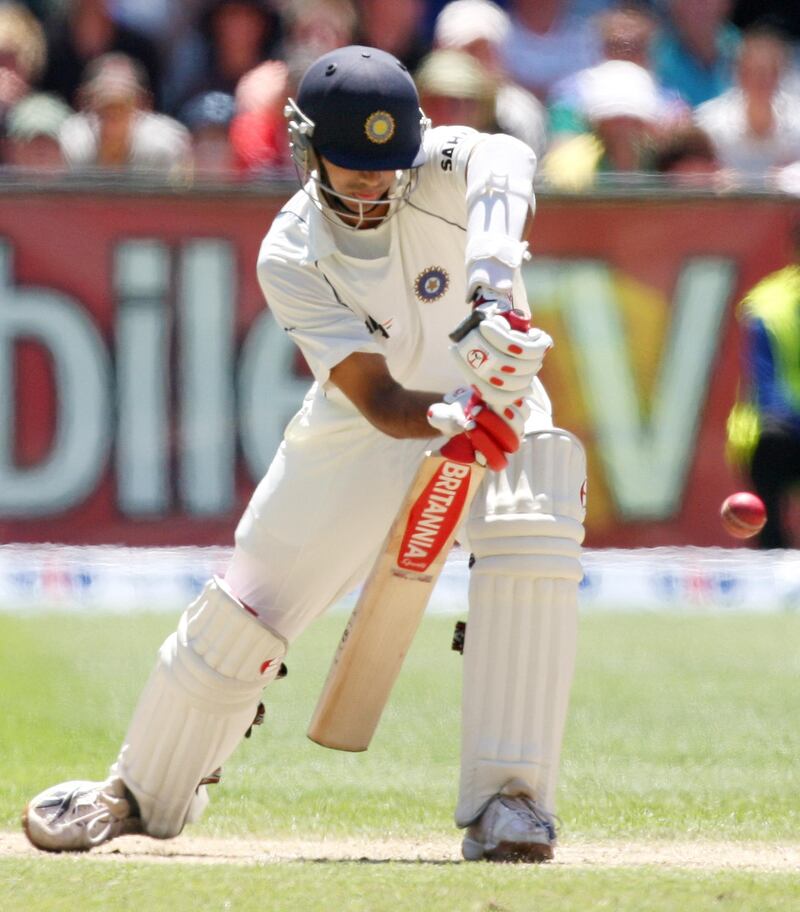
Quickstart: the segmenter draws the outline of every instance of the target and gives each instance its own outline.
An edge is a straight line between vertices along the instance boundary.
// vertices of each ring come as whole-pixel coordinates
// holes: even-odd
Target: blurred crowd
[[[381,47],[402,60],[417,81],[423,109],[434,124],[458,123],[519,136],[535,149],[546,185],[575,192],[594,186],[601,175],[654,176],[677,185],[765,188],[800,194],[800,4],[775,0],[368,0],[0,0],[0,159],[7,175],[25,169],[41,175],[105,169],[198,177],[293,177],[283,117],[284,104],[308,64],[322,53],[352,42]]]

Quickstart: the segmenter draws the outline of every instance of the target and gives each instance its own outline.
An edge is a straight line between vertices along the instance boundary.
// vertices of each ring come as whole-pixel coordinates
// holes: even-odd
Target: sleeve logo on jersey
[[[455,135],[449,139],[447,144],[443,148],[441,152],[440,166],[443,171],[453,171],[453,158],[456,147],[463,139],[463,135]]]
[[[424,302],[431,302],[439,299],[445,294],[449,286],[449,275],[441,266],[433,266],[425,269],[415,279],[414,288],[416,296]]]
[[[378,144],[383,144],[391,140],[395,132],[395,121],[391,114],[386,111],[377,111],[368,116],[365,122],[364,127],[367,138],[372,142]]]

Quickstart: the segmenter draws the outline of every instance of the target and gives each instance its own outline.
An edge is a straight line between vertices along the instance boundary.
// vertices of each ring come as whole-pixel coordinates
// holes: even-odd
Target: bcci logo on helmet
[[[395,133],[396,126],[395,121],[391,114],[385,111],[376,111],[369,116],[365,122],[364,127],[367,138],[372,142],[378,144],[383,144],[391,140]]]

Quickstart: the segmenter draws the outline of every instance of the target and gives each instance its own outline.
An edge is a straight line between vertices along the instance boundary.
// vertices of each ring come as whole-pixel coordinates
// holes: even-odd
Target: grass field
[[[266,723],[227,765],[204,821],[191,829],[191,838],[222,849],[198,859],[180,844],[144,842],[177,857],[158,864],[147,854],[52,857],[22,850],[17,835],[19,813],[27,798],[47,785],[68,778],[102,778],[118,746],[134,701],[160,641],[174,624],[174,616],[0,616],[0,740],[4,774],[0,787],[0,837],[15,848],[0,855],[2,910],[293,910],[558,910],[786,910],[800,907],[800,869],[792,865],[800,845],[800,616],[597,615],[582,620],[579,663],[562,769],[560,800],[561,848],[556,864],[538,868],[458,863],[459,837],[451,822],[457,779],[459,656],[448,651],[453,619],[426,619],[371,750],[359,756],[330,752],[308,742],[303,733],[344,619],[341,614],[322,621],[300,640],[289,656],[289,676],[270,690]],[[748,866],[736,848],[774,850],[783,863]],[[292,846],[283,862],[258,852],[258,845],[279,846]],[[355,861],[328,849],[340,844],[360,848]],[[594,859],[600,847],[613,862],[580,862],[581,852]]]

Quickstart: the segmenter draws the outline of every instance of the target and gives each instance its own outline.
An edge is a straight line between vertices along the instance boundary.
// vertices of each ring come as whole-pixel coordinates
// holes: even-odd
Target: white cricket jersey
[[[466,127],[440,127],[427,131],[424,142],[427,156],[408,204],[378,228],[355,231],[335,227],[318,209],[306,191],[298,191],[276,217],[263,242],[258,259],[258,277],[269,307],[277,321],[301,349],[317,382],[287,433],[294,434],[365,420],[339,389],[328,383],[330,370],[353,352],[376,352],[385,355],[392,376],[406,388],[447,392],[464,382],[448,348],[448,333],[467,315],[465,255],[466,227],[466,164],[471,151],[484,135]]]

